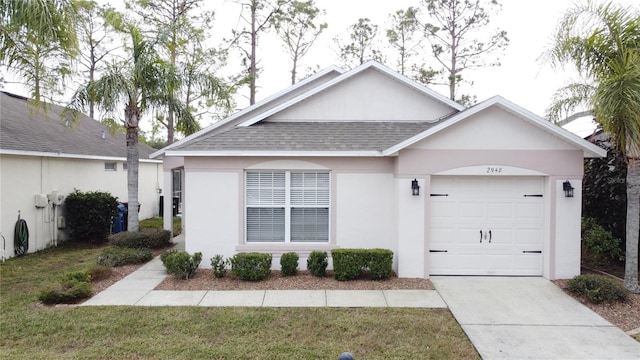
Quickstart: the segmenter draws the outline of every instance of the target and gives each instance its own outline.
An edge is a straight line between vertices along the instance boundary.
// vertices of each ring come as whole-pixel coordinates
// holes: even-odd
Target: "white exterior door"
[[[544,181],[542,177],[432,176],[430,193],[431,213],[429,258],[431,275],[511,275],[542,276],[542,241]]]

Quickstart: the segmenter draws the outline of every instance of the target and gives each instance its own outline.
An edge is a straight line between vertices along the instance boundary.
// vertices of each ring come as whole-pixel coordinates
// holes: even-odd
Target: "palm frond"
[[[595,88],[593,85],[586,83],[572,83],[559,89],[554,92],[551,105],[546,111],[546,115],[551,121],[556,122],[568,116],[576,111],[576,109],[591,109],[593,106],[591,102]]]

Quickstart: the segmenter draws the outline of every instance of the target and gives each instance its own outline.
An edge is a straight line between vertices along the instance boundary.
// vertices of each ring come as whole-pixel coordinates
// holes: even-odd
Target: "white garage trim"
[[[425,195],[430,196],[429,265],[431,275],[492,275],[543,276],[544,177],[538,176],[434,176],[431,179],[431,193]]]

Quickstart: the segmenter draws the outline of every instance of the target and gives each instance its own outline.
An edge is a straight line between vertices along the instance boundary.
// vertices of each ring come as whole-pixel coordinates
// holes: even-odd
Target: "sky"
[[[500,57],[501,66],[468,71],[462,75],[474,83],[462,91],[477,96],[478,102],[499,95],[542,117],[552,100],[553,92],[577,77],[569,70],[553,69],[539,59],[544,50],[548,48],[557,25],[563,14],[577,2],[570,0],[499,0],[503,8],[497,15],[493,15],[489,27],[505,30],[509,39],[509,44]],[[329,26],[318,39],[309,53],[302,60],[298,69],[299,74],[304,74],[306,68],[317,65],[322,69],[332,65],[339,65],[334,37],[348,38],[349,33],[347,28],[362,18],[367,17],[382,30],[387,28],[389,15],[397,10],[419,5],[420,0],[316,0],[316,6],[327,11],[324,20]],[[261,41],[263,49],[259,49],[258,57],[264,71],[258,81],[257,101],[286,88],[290,83],[290,60],[278,42],[272,37],[265,36]],[[216,14],[215,34],[224,33],[238,24],[239,5],[231,0],[224,0],[210,3]],[[579,135],[588,135],[594,128],[593,122],[588,118],[573,122],[566,127]],[[239,108],[247,105],[248,89],[241,89],[238,101]],[[637,0],[613,0],[619,4],[639,6]],[[448,97],[448,90],[441,86],[429,86],[434,90]],[[381,31],[378,36],[382,41],[385,35]]]
[[[502,10],[491,18],[490,28],[499,28],[506,31],[510,42],[500,57],[501,66],[464,72],[463,76],[474,83],[462,92],[475,95],[479,102],[496,95],[500,95],[534,113],[543,117],[555,90],[569,83],[575,76],[571,71],[555,70],[538,59],[549,45],[557,23],[565,12],[575,4],[575,0],[500,0]],[[385,40],[383,30],[387,28],[389,15],[397,10],[419,5],[421,0],[315,0],[316,6],[327,11],[322,20],[329,25],[309,52],[300,62],[298,73],[304,76],[306,68],[318,65],[320,69],[339,64],[334,37],[345,39],[349,36],[348,27],[357,22],[359,18],[368,18],[380,27],[379,41]],[[258,81],[257,101],[266,98],[290,85],[290,60],[276,36],[267,34],[260,38],[258,53],[259,65],[263,70]],[[230,37],[231,29],[236,28],[242,23],[239,18],[240,6],[236,0],[203,0],[207,7],[216,12],[212,38],[214,42]],[[567,128],[579,135],[587,135],[594,129],[590,118],[570,124]],[[248,88],[239,89],[237,100],[238,110],[248,106]],[[240,69],[238,59],[231,57],[227,70],[230,74]],[[638,0],[612,0],[620,4],[638,6]],[[447,97],[449,92],[445,87],[429,86]],[[119,8],[123,8],[121,0],[110,0],[109,3]],[[14,87],[5,85],[5,90],[12,91]],[[24,91],[14,90],[24,95]]]
[[[490,27],[496,27],[506,31],[510,41],[500,58],[501,66],[470,71],[462,75],[473,82],[472,86],[464,91],[477,96],[477,100],[481,101],[496,95],[500,95],[534,113],[543,117],[555,90],[569,83],[576,76],[569,71],[555,70],[538,59],[550,43],[557,24],[562,16],[576,2],[571,0],[500,0],[502,11],[492,17]],[[336,48],[333,39],[337,36],[345,39],[348,35],[347,28],[362,18],[367,17],[382,30],[388,27],[388,16],[397,10],[419,5],[420,0],[316,0],[316,6],[327,11],[323,21],[328,22],[328,28],[319,38],[308,55],[302,59],[298,71],[302,74],[307,67],[317,64],[322,68],[332,65],[340,65],[337,61]],[[258,101],[290,85],[290,61],[284,51],[275,51],[282,46],[266,36],[263,40],[270,50],[260,49],[258,54],[264,71],[258,81],[259,90],[257,96]],[[218,28],[229,28],[238,23],[238,4],[230,0],[225,0],[215,6]],[[584,119],[571,124],[568,129],[581,135],[587,135],[592,131],[593,125],[591,119]],[[638,0],[613,0],[621,4],[638,6]],[[430,87],[448,97],[448,90],[443,87],[432,86]],[[247,99],[238,99],[238,104],[242,107],[249,103]],[[249,91],[243,88],[242,95],[247,96]],[[385,35],[381,32],[378,36],[382,40]]]

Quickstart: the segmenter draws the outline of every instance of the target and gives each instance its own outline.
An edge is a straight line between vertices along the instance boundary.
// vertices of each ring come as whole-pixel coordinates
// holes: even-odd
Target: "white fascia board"
[[[42,152],[26,151],[12,150],[2,149],[0,151],[0,155],[30,156],[37,157],[48,157],[57,158],[78,159],[91,160],[110,161],[127,161],[126,157],[101,156],[93,155],[69,154],[64,153]],[[149,159],[139,159],[140,162],[151,163],[155,163],[159,164],[162,163],[162,160]]]
[[[151,158],[155,158],[161,155],[170,149],[187,142],[211,131],[221,126],[239,118],[244,115],[277,99],[295,90],[332,72],[337,72],[342,75],[345,71],[345,70],[336,66],[330,66],[301,81],[274,94],[221,120],[182,139],[155,152],[150,155]]]
[[[165,156],[169,157],[173,156],[180,157],[380,157],[385,156],[379,151],[296,151],[181,151],[166,151]]]
[[[440,131],[449,127],[494,105],[497,105],[510,112],[528,121],[534,125],[542,128],[582,149],[585,157],[605,157],[607,151],[558,126],[531,112],[511,102],[500,96],[494,96],[446,120],[442,123],[431,128],[383,151],[384,156],[388,156],[397,152]]]
[[[374,68],[383,73],[406,85],[415,89],[430,97],[442,102],[456,110],[461,111],[465,109],[465,107],[445,97],[440,94],[421,85],[407,78],[379,63],[374,61],[369,61],[309,91],[302,94],[295,98],[259,115],[241,123],[238,125],[245,127],[250,126],[268,117],[286,109],[304,100],[348,79],[369,68]]]

